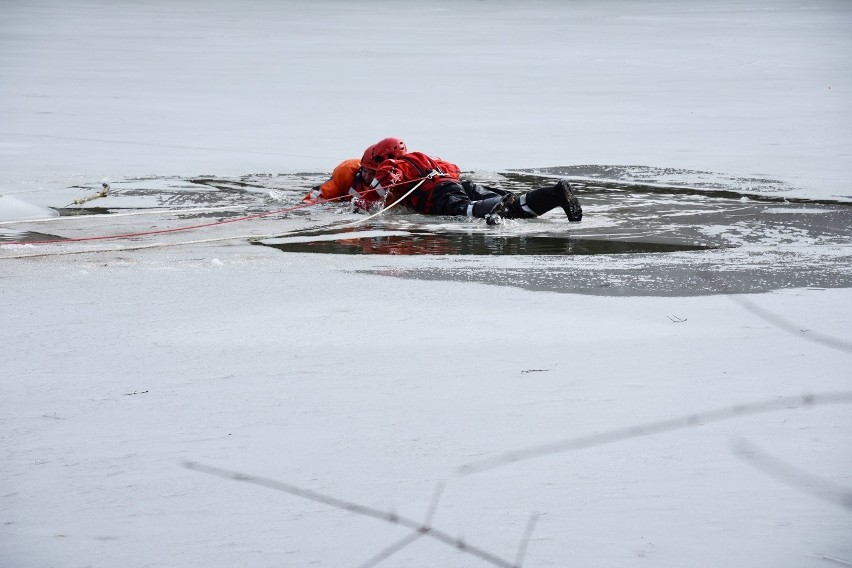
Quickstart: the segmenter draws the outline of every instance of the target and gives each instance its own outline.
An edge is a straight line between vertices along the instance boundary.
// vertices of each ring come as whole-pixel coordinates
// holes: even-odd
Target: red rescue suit
[[[414,188],[413,192],[405,197],[402,204],[421,214],[436,214],[436,189],[439,194],[442,187],[459,184],[460,170],[457,165],[419,152],[410,152],[396,159],[382,161],[375,173],[371,186],[376,192],[365,196],[365,201],[384,200],[387,207],[396,202]]]

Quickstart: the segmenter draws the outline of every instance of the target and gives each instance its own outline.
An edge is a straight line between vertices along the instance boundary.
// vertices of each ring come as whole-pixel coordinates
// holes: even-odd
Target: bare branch
[[[852,567],[852,561],[845,560],[840,558],[838,558],[824,554],[818,554],[812,556],[843,566]]]
[[[430,526],[433,518],[444,487],[443,483],[439,483],[436,487],[429,509],[422,525],[417,531],[406,536],[380,552],[363,564],[358,568],[372,568],[402,549],[418,540],[431,530]]]
[[[751,313],[768,322],[774,326],[809,341],[840,351],[852,354],[852,343],[839,338],[817,332],[810,331],[803,333],[800,325],[795,324],[765,309],[758,306],[746,299],[735,295],[729,294],[727,297],[732,301]]]
[[[401,550],[407,546],[423,537],[427,533],[423,532],[415,532],[407,535],[379,553],[359,566],[359,568],[372,568]]]
[[[525,555],[534,529],[540,515],[541,514],[532,514],[525,529],[516,558],[515,564],[518,568],[522,567]]]
[[[816,497],[824,501],[852,511],[852,492],[838,485],[797,468],[770,455],[742,438],[734,444],[733,451],[739,458],[769,476],[801,491]]]
[[[430,526],[435,514],[444,489],[444,483],[438,483],[433,493],[432,502],[431,500],[430,507],[424,520],[423,527]]]
[[[483,549],[461,541],[445,532],[434,528],[426,528],[418,521],[402,516],[341,499],[333,497],[278,481],[205,465],[195,462],[184,462],[183,466],[188,469],[231,480],[243,482],[287,493],[308,500],[324,504],[336,508],[406,527],[414,531],[471,555],[495,566],[506,568],[517,568],[511,563]],[[410,534],[405,540],[413,538]],[[410,543],[406,542],[403,546]]]
[[[518,462],[549,455],[573,451],[655,434],[690,428],[713,422],[718,422],[775,411],[830,404],[852,404],[852,390],[840,392],[803,395],[795,397],[780,397],[749,404],[743,404],[705,412],[687,415],[673,419],[647,423],[585,436],[577,437],[508,452],[461,466],[458,470],[459,475],[466,476]]]

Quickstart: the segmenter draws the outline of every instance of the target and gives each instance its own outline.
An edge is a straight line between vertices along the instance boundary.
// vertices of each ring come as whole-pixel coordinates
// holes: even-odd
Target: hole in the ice
[[[258,243],[288,252],[327,254],[427,255],[591,255],[645,253],[660,253],[711,249],[716,247],[675,243],[578,238],[567,235],[496,235],[484,233],[430,233],[412,232],[402,235],[398,234],[361,236],[353,235],[350,239],[341,234],[331,240],[327,237],[314,240],[297,239]]]

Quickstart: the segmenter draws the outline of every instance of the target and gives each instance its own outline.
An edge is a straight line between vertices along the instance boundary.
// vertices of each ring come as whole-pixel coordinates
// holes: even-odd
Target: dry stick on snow
[[[445,532],[431,527],[424,527],[420,522],[391,512],[387,512],[291,485],[284,482],[205,465],[195,462],[184,462],[184,468],[205,473],[226,479],[239,481],[283,492],[312,501],[355,513],[362,516],[371,517],[408,528],[418,533],[443,543],[498,567],[507,568],[518,568],[517,566],[483,549],[451,536]],[[414,535],[410,535],[404,539],[413,541]]]
[[[690,428],[713,422],[718,422],[758,414],[819,405],[852,403],[852,390],[832,393],[811,394],[794,397],[780,397],[749,404],[742,404],[701,413],[690,414],[677,418],[638,425],[521,449],[466,464],[457,469],[460,476],[470,475],[522,461],[549,455],[573,451],[655,434]]]
[[[765,474],[793,487],[827,502],[852,510],[852,491],[846,489],[831,482],[794,467],[764,452],[742,438],[733,445],[733,451],[741,459]]]

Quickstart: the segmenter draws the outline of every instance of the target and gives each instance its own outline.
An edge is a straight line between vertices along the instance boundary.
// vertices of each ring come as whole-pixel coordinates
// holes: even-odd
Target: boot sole
[[[564,201],[561,205],[570,222],[577,222],[581,221],[583,215],[582,208],[579,203],[570,186],[565,180],[560,180],[558,184],[561,190]]]

